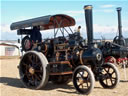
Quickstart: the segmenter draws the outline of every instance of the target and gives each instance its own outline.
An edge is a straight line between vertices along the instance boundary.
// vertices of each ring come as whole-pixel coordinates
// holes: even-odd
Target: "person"
[[[77,32],[80,32],[81,26],[78,26]]]
[[[40,32],[40,26],[34,26],[30,35],[31,40],[35,43],[38,43],[42,42],[42,36]]]
[[[76,33],[76,39],[79,43],[80,46],[84,46],[82,42],[83,42],[83,39],[80,32],[81,26],[78,26]]]
[[[30,38],[33,44],[32,50],[35,50],[40,51],[41,49],[41,45],[40,47],[42,40],[42,36],[40,32],[40,26],[34,26],[30,35]]]
[[[80,31],[81,27],[82,26],[78,26],[78,27],[75,33],[76,38],[79,42],[79,40],[81,37]]]

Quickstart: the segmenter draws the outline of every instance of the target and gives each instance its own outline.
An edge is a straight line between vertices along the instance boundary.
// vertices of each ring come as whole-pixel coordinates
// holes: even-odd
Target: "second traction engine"
[[[102,47],[101,49],[103,53],[104,59],[105,57],[105,62],[108,62],[124,66],[127,66],[128,68],[128,48],[126,47],[126,43],[124,38],[122,34],[122,30],[121,17],[121,7],[119,7],[117,8],[118,18],[118,31],[119,35],[114,38],[113,41],[114,42],[105,42],[105,43]]]

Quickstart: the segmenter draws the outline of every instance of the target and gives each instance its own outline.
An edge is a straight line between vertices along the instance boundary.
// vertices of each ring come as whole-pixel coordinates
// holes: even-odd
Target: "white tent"
[[[19,47],[16,45],[10,43],[0,42],[0,57],[7,57],[12,56],[10,57],[15,56],[20,56],[20,54]]]

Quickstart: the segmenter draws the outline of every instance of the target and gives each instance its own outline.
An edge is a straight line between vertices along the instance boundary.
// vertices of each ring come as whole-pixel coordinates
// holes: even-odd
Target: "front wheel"
[[[74,86],[78,92],[83,93],[81,94],[86,94],[87,95],[88,94],[93,90],[95,81],[94,76],[92,72],[88,67],[83,65],[84,66],[78,66],[75,70],[73,74],[73,82]]]
[[[107,88],[111,88],[111,89],[116,87],[118,84],[120,79],[118,78],[120,78],[118,69],[117,68],[114,64],[109,63],[105,64],[101,67],[104,68],[102,70],[102,74],[101,72],[102,76],[99,81],[102,86],[102,87]]]

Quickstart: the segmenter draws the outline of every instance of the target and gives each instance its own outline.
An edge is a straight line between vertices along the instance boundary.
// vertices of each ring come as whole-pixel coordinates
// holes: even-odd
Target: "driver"
[[[39,43],[42,42],[42,36],[40,32],[40,26],[34,26],[32,31],[30,35],[31,40],[35,43]]]
[[[34,26],[30,35],[30,37],[32,41],[33,45],[32,50],[37,50],[37,51],[41,50],[40,43],[41,45],[42,40],[42,36],[40,32],[40,26]]]

